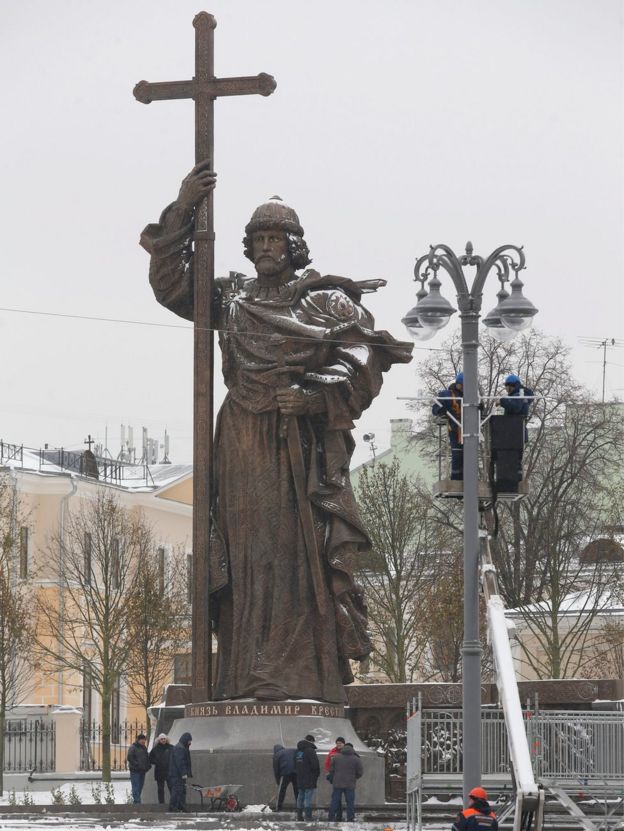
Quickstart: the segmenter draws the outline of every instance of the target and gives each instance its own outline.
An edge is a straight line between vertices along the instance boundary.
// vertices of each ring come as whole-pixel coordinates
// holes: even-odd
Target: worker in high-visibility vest
[[[498,831],[498,822],[495,814],[491,809],[487,799],[487,792],[481,787],[474,787],[469,794],[468,807],[460,812],[457,819],[452,827],[453,831]]]
[[[449,440],[451,448],[451,480],[463,480],[463,437],[461,425],[462,421],[463,386],[464,379],[463,372],[459,372],[456,377],[454,382],[449,385],[448,389],[438,392],[436,402],[432,408],[432,414],[438,416],[447,415]]]

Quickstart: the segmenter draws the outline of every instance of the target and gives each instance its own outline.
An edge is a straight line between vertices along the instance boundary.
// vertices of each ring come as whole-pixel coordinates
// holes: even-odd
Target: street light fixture
[[[522,293],[523,284],[517,274],[511,284],[511,296],[503,300],[498,306],[498,311],[503,325],[515,331],[523,331],[530,328],[534,317],[538,310]]]
[[[517,275],[525,266],[525,257],[521,247],[510,245],[499,246],[486,259],[474,254],[472,243],[467,242],[464,254],[458,257],[451,248],[443,244],[432,246],[427,254],[417,259],[414,271],[415,280],[422,282],[417,304],[403,320],[412,335],[412,320],[434,333],[445,326],[455,310],[440,292],[439,271],[446,272],[451,278],[457,293],[457,305],[460,312],[464,376],[462,418],[464,457],[463,490],[464,518],[464,637],[462,649],[463,721],[463,790],[466,803],[469,791],[481,782],[481,649],[479,635],[479,547],[478,453],[480,433],[478,375],[479,322],[484,284],[491,271],[495,269],[501,284],[497,305],[483,321],[492,335],[506,341],[530,326],[538,310],[522,293],[523,284]],[[477,269],[470,288],[463,270],[466,265]],[[511,296],[504,288],[512,273]],[[429,293],[424,289],[427,281],[429,285]]]
[[[425,341],[431,338],[436,334],[436,330],[428,326],[423,326],[419,319],[418,307],[422,300],[427,297],[428,293],[424,287],[427,277],[420,277],[415,270],[415,280],[421,282],[421,287],[417,294],[417,305],[410,309],[401,321],[407,330],[410,337],[416,341]]]
[[[510,296],[504,287],[504,282],[502,282],[501,288],[497,294],[499,301],[498,305],[488,313],[482,322],[487,328],[490,335],[501,342],[507,342],[516,337],[517,331],[509,328],[502,323],[498,309],[502,301]]]

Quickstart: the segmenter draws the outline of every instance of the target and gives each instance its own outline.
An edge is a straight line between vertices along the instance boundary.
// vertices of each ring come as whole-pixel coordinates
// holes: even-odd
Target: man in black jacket
[[[320,767],[313,735],[307,735],[305,739],[298,742],[295,758],[295,765],[298,789],[297,808],[297,820],[303,821],[305,812],[305,820],[311,820],[314,795],[320,773]]]
[[[190,749],[192,738],[190,733],[184,732],[170,754],[168,783],[170,791],[170,803],[169,810],[186,812],[190,811],[186,805],[186,786],[187,778],[192,776]]]
[[[158,800],[159,804],[164,804],[165,800],[164,791],[164,787],[169,774],[169,758],[173,748],[169,742],[166,734],[162,733],[157,737],[155,744],[149,754],[149,761],[154,767],[154,776],[157,784]]]
[[[273,766],[276,784],[280,785],[276,808],[277,811],[281,811],[289,783],[293,788],[296,803],[298,794],[298,788],[295,767],[295,754],[296,752],[294,748],[284,748],[281,744],[274,745]]]
[[[135,804],[140,804],[142,791],[146,774],[149,770],[151,766],[146,745],[146,735],[140,734],[130,747],[127,754],[127,764],[130,774],[133,802]]]

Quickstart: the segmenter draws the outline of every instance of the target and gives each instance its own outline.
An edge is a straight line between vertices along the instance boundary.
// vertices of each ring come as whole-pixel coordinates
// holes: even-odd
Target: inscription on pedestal
[[[345,709],[344,705],[304,702],[272,702],[250,701],[239,701],[237,702],[211,702],[187,704],[185,708],[185,716],[202,718],[239,716],[316,716],[334,718],[345,718]]]

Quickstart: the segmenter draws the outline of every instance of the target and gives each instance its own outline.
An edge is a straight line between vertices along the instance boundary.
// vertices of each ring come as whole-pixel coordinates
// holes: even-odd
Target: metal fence
[[[80,720],[80,769],[84,771],[100,771],[102,767],[102,726],[99,722]],[[130,746],[140,734],[146,732],[145,725],[137,721],[126,721],[111,724],[111,770],[118,771],[125,770],[127,753]]]
[[[4,746],[4,758],[3,771],[8,772],[51,772],[55,770],[55,757],[56,745],[55,724],[53,720],[33,719],[7,719],[5,723]]]
[[[524,715],[528,741],[535,774],[538,779],[586,781],[592,780],[624,782],[624,712],[568,711],[537,711],[525,710]],[[422,720],[422,752],[423,774],[461,774],[463,770],[462,731],[462,712],[459,708],[441,711],[424,710]],[[482,712],[481,731],[482,772],[485,776],[510,772],[510,759],[503,711],[497,710]]]
[[[461,774],[463,770],[462,721],[462,709],[449,709],[442,711],[424,710],[423,715],[423,774]],[[490,711],[482,711],[481,735],[482,772],[487,775],[509,771],[510,765],[508,745],[503,712],[498,710]]]
[[[540,712],[527,719],[527,730],[535,773],[539,779],[554,779],[558,780],[573,779],[583,781],[593,780],[620,781],[624,784],[624,712],[608,712],[560,711],[556,712]]]

